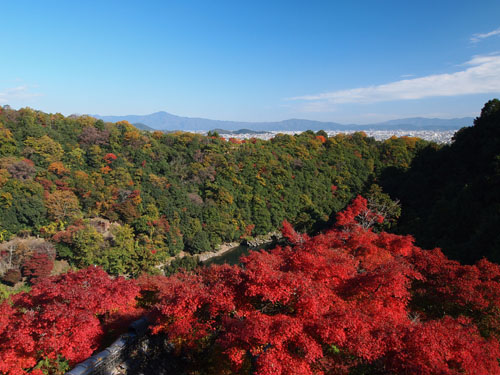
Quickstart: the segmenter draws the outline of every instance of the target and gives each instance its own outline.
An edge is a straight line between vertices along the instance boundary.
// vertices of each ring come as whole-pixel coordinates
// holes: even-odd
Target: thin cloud
[[[8,88],[1,92],[0,93],[0,104],[7,104],[13,101],[30,99],[42,95],[38,93],[32,93],[27,85],[23,85],[15,87],[11,88]]]
[[[482,40],[493,36],[500,35],[500,27],[488,33],[482,33],[474,34],[470,39],[470,40],[472,43],[476,43]]]
[[[500,55],[489,56],[476,56],[466,63],[467,69],[452,73],[431,75],[418,78],[401,80],[385,84],[330,92],[289,98],[289,100],[302,101],[308,103],[307,107],[309,111],[313,110],[323,111],[328,105],[333,106],[337,104],[352,103],[371,103],[404,100],[420,99],[430,97],[441,97],[473,94],[500,93]]]

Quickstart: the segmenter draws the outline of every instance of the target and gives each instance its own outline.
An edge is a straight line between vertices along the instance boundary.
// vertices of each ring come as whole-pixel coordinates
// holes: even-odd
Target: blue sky
[[[162,110],[178,115],[226,120],[269,121],[298,118],[343,122],[367,123],[397,118],[418,116],[447,118],[477,115],[486,100],[500,96],[500,6],[499,0],[463,1],[292,1],[220,1],[216,0],[196,1],[27,1],[17,0],[2,2],[0,36],[0,105],[9,104],[15,108],[27,106],[48,112],[101,114],[106,115],[144,114]]]

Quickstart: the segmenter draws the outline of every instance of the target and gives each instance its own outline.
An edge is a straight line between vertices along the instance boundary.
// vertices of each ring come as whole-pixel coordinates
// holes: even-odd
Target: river
[[[212,264],[219,264],[217,265],[225,264],[234,265],[239,263],[240,257],[248,254],[252,250],[257,250],[261,249],[268,250],[272,245],[272,241],[256,247],[252,247],[241,245],[233,248],[225,252],[219,256],[212,257],[203,262],[203,264],[208,266]]]

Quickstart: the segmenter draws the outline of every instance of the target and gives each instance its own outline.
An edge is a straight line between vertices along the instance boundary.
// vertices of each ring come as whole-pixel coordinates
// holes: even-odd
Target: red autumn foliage
[[[210,353],[219,365],[230,364],[222,373],[271,375],[364,373],[369,374],[500,374],[500,267],[483,259],[475,265],[464,266],[445,257],[440,250],[425,251],[414,245],[412,237],[373,232],[366,223],[380,218],[366,208],[366,200],[358,196],[346,210],[338,214],[336,227],[312,238],[297,234],[288,222],[283,223],[283,234],[291,246],[279,246],[270,251],[255,251],[243,258],[241,266],[215,266],[200,269],[195,273],[180,273],[170,277],[144,275],[136,282],[110,278],[104,271],[93,267],[78,272],[40,279],[29,293],[21,293],[0,305],[0,372],[11,375],[24,374],[44,358],[64,357],[73,364],[86,358],[97,348],[106,328],[142,312],[135,307],[135,299],[141,287],[141,303],[149,308],[153,334],[163,332],[186,358],[214,346]],[[166,218],[160,218],[149,225],[168,228]]]
[[[117,156],[115,154],[111,153],[107,153],[103,158],[104,160],[107,164],[111,164],[113,161],[117,159]]]
[[[36,177],[35,180],[36,181],[41,184],[45,191],[49,191],[50,192],[53,185],[53,183],[49,180],[44,178],[38,177]]]
[[[65,180],[58,179],[53,182],[56,184],[57,188],[57,190],[69,191],[73,191],[72,190],[68,185],[68,181],[66,180]]]
[[[61,243],[72,244],[73,242],[73,237],[75,233],[79,231],[85,227],[82,220],[77,220],[75,223],[69,226],[64,230],[60,231],[53,235],[52,240],[56,242]]]
[[[54,259],[47,254],[43,253],[35,252],[30,258],[25,261],[22,268],[23,274],[26,277],[31,281],[49,276],[54,266]]]
[[[363,223],[371,215],[366,208],[366,200],[358,196],[346,210],[338,215],[336,228],[312,238],[301,238],[285,221],[282,233],[294,246],[278,247],[271,251],[252,252],[242,260],[242,266],[213,266],[193,274],[178,274],[171,277],[144,277],[138,281],[146,295],[155,295],[151,313],[156,323],[153,332],[164,332],[185,354],[212,341],[231,363],[233,374],[345,374],[362,366],[366,373],[448,374],[500,374],[498,360],[500,356],[498,307],[500,303],[500,267],[484,260],[474,266],[464,266],[446,259],[439,250],[429,252],[414,246],[412,237],[374,232]]]
[[[0,373],[12,375],[25,374],[44,358],[55,359],[59,356],[66,358],[72,365],[90,356],[99,345],[107,324],[124,316],[128,318],[136,311],[134,307],[138,289],[133,281],[127,281],[121,278],[112,279],[100,268],[90,267],[90,268],[54,277],[44,278],[34,285],[29,293],[22,293],[12,296],[11,304],[6,300],[0,306]]]
[[[343,211],[338,213],[336,217],[337,225],[344,227],[344,230],[348,231],[354,229],[352,228],[360,226],[366,229],[372,227],[376,223],[381,223],[384,221],[384,217],[381,215],[368,209],[367,200],[361,196],[357,196],[352,202],[350,206]]]
[[[293,228],[291,224],[286,220],[285,219],[282,223],[282,227],[281,231],[283,236],[290,244],[295,245],[301,243],[303,240],[302,236],[297,233]]]
[[[439,321],[433,320],[417,325],[411,329],[405,337],[404,343],[401,351],[394,356],[392,366],[396,373],[409,374],[499,374],[498,357],[498,343],[491,340],[485,340],[481,337],[477,327],[468,320],[462,318],[456,319],[446,316]]]
[[[249,224],[244,227],[244,232],[240,237],[240,239],[242,239],[246,237],[251,236],[252,233],[255,228],[255,224]],[[207,225],[204,223],[201,225],[204,227]]]
[[[159,219],[150,221],[147,222],[147,226],[154,227],[158,230],[163,233],[167,233],[170,232],[170,225],[168,221],[165,216],[161,216]]]
[[[235,138],[229,138],[229,140],[228,141],[233,144],[242,144],[243,142],[243,140]]]

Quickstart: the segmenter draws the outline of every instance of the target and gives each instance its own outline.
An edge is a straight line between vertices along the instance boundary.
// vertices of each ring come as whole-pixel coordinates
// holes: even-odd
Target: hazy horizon
[[[315,120],[308,118],[286,118],[275,120],[250,121],[229,119],[227,120],[222,120],[215,118],[208,118],[193,116],[186,116],[169,112],[170,111],[161,110],[150,113],[139,114],[133,113],[125,114],[121,115],[96,113],[92,114],[86,113],[85,114],[77,113],[69,114],[79,116],[86,115],[93,116],[97,115],[101,117],[117,117],[140,116],[147,116],[162,113],[166,113],[177,117],[208,120],[214,121],[235,122],[239,122],[252,124],[260,123],[283,122],[289,120],[317,121],[327,123],[338,123],[344,125],[366,125],[378,123],[382,123],[390,121],[399,120],[414,119],[419,118],[433,120],[433,119],[446,120],[460,119],[479,116],[480,112],[480,107],[477,111],[476,115],[470,116],[448,117],[428,117],[424,116],[402,117],[396,117],[381,121],[349,122],[343,122],[332,120]]]

